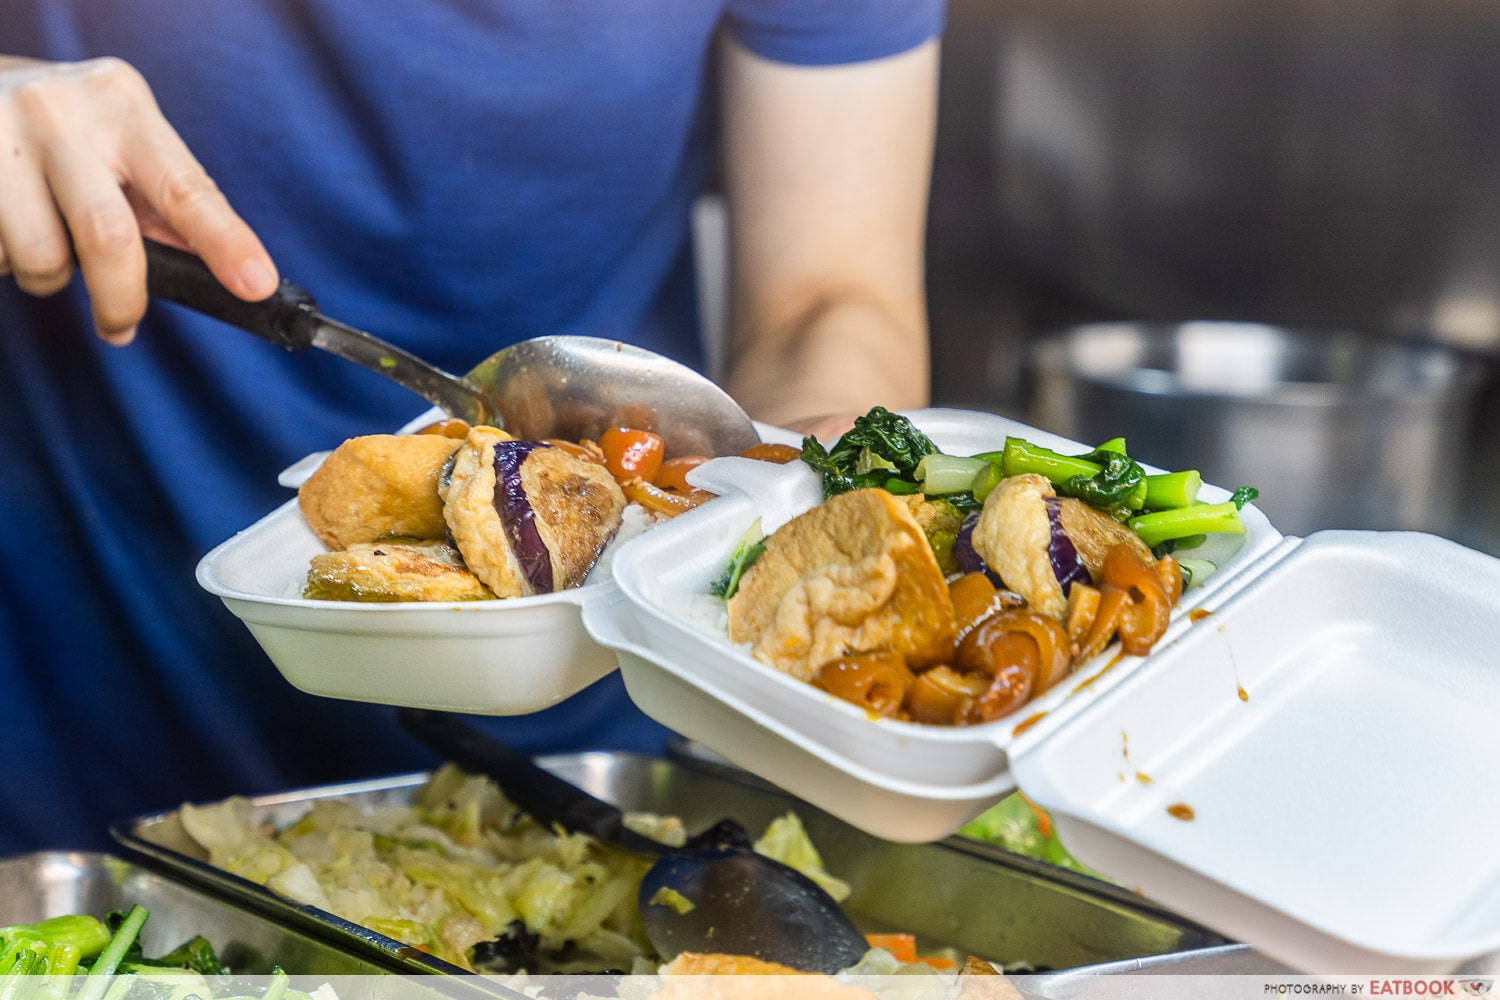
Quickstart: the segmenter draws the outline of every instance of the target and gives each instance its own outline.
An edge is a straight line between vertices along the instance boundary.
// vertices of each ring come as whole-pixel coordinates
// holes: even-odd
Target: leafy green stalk
[[[141,928],[149,915],[149,911],[138,904],[131,907],[108,942],[93,963],[85,980],[75,995],[74,1000],[100,1000],[109,985],[109,980],[126,954],[137,942]]]
[[[982,506],[987,497],[1004,477],[1001,463],[995,460],[987,460],[986,465],[975,478],[972,488],[973,496],[977,506]]]
[[[879,487],[898,493],[918,493],[916,469],[922,458],[938,451],[933,442],[906,418],[880,407],[874,407],[866,414],[855,419],[854,426],[828,450],[814,437],[803,438],[802,460],[821,475],[825,498],[860,488]]]
[[[1145,486],[1144,508],[1150,510],[1173,509],[1187,507],[1196,503],[1197,495],[1202,486],[1201,474],[1194,469],[1146,476],[1144,480]]]
[[[1154,548],[1166,542],[1184,538],[1188,536],[1219,533],[1244,533],[1246,529],[1239,517],[1239,509],[1231,500],[1217,504],[1197,504],[1184,508],[1154,512],[1131,518],[1127,523],[1141,538],[1148,547]]]
[[[113,981],[108,990],[104,995],[103,1000],[125,1000],[133,991],[140,977],[134,974],[121,974],[113,977]]]
[[[76,946],[71,943],[59,940],[51,945],[47,957],[47,973],[52,976],[63,977],[71,977],[77,973],[83,957]]]
[[[108,942],[111,936],[109,928],[97,918],[84,914],[68,914],[50,918],[30,924],[22,924],[0,927],[0,940],[7,941],[24,938],[49,944],[66,943],[76,948],[82,957],[89,957],[98,953]]]
[[[1080,457],[1067,456],[1019,438],[1007,437],[1001,452],[984,453],[981,457],[989,459],[998,457],[1001,463],[1001,471],[1005,477],[1027,474],[1040,474],[1057,486],[1077,477],[1091,477],[1099,474],[1104,467]]]
[[[1097,446],[1095,452],[1109,452],[1121,454],[1127,454],[1126,443],[1124,437],[1115,437],[1104,442]]]
[[[1006,476],[1031,473],[1046,476],[1060,495],[1074,497],[1123,521],[1131,511],[1141,509],[1145,495],[1145,473],[1139,464],[1123,452],[1123,440],[1115,439],[1085,455],[1067,456],[1019,438],[1009,437],[1001,453],[1002,470]]]
[[[709,591],[711,595],[727,601],[734,595],[744,574],[763,552],[766,545],[766,539],[758,517],[751,525],[734,552],[729,563],[719,577],[710,584]]]
[[[128,961],[121,960],[121,971],[139,971],[188,970],[204,976],[224,975],[225,970],[211,942],[202,935],[195,935],[170,951],[156,958],[147,958],[139,954],[131,954]]]
[[[1091,477],[1074,477],[1060,487],[1059,492],[1076,498],[1121,520],[1129,516],[1129,511],[1141,509],[1145,496],[1144,472],[1139,464],[1124,453],[1100,450],[1089,454],[1088,459],[1101,461],[1101,473]]]
[[[915,473],[924,493],[930,496],[968,492],[972,492],[977,477],[986,470],[992,468],[991,464],[983,459],[933,453],[923,457],[916,467]]]
[[[17,938],[7,942],[5,948],[0,953],[0,977],[18,977],[38,974],[46,971],[46,956],[50,946],[36,939]]]
[[[1179,557],[1178,561],[1183,581],[1184,590],[1202,582],[1217,571],[1217,565],[1209,560],[1192,557]]]
[[[268,983],[262,996],[262,1000],[283,1000],[287,993],[290,980],[288,974],[278,965],[273,970],[271,979]]]

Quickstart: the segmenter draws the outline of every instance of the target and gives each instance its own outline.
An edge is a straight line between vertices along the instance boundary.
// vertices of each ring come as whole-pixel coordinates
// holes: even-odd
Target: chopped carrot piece
[[[1045,810],[1027,798],[1022,794],[1022,799],[1034,812],[1038,821],[1038,831],[1043,838],[1051,837],[1053,826],[1050,814]]]
[[[907,933],[877,933],[866,935],[866,939],[872,948],[882,948],[889,952],[899,961],[903,963],[911,963],[917,960],[915,935]]]

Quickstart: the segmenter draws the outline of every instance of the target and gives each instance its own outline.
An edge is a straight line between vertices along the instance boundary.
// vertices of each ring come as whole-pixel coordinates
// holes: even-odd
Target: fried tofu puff
[[[462,442],[438,435],[372,435],[352,438],[339,445],[297,491],[299,506],[309,525],[329,549],[343,549],[351,545],[394,537],[413,539],[443,539],[447,532],[437,485],[443,466]]]
[[[310,599],[373,602],[432,601],[449,602],[493,599],[495,595],[468,570],[456,549],[442,541],[385,540],[371,543],[356,543],[343,550],[314,556],[311,560],[304,596]]]
[[[752,643],[752,656],[800,680],[810,681],[824,664],[843,655],[880,650],[898,653],[914,668],[937,663],[951,655],[955,618],[946,581],[922,529],[906,503],[882,489],[865,489],[837,495],[786,523],[768,538],[765,550],[746,573],[727,607],[730,640]]]
[[[555,592],[581,584],[620,525],[626,498],[611,474],[601,465],[578,459],[563,449],[536,442],[517,441],[496,428],[475,427],[457,451],[450,478],[442,490],[443,514],[449,532],[469,568],[500,598]]]
[[[842,982],[831,976],[806,972],[778,963],[747,956],[712,953],[682,952],[659,969],[659,985],[655,1000],[750,1000],[773,995],[784,1000],[875,1000],[875,994],[855,984]],[[777,981],[774,988],[759,978],[767,976],[793,977]]]
[[[656,1000],[756,1000],[769,996],[784,1000],[875,1000],[877,995],[855,982],[844,981],[830,975],[806,972],[778,963],[747,956],[713,953],[683,952],[659,968],[660,989],[655,995]],[[1022,995],[992,964],[971,956],[963,964],[957,982],[959,1000],[1020,1000]],[[795,977],[770,983],[757,979],[764,976]]]
[[[1006,587],[1023,596],[1030,607],[1056,618],[1062,618],[1068,603],[1051,556],[1054,531],[1061,532],[1092,579],[1100,579],[1106,554],[1116,544],[1128,545],[1149,565],[1155,561],[1149,549],[1133,531],[1111,517],[1074,498],[1057,498],[1052,484],[1042,475],[1028,474],[1005,478],[989,495],[971,536],[974,549],[1002,579]]]

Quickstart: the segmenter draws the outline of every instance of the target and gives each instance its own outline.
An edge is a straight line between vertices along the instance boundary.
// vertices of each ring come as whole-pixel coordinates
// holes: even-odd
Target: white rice
[[[622,511],[622,521],[614,535],[606,545],[582,585],[606,582],[611,579],[610,570],[614,554],[622,544],[639,535],[662,519],[639,504],[629,502]]]

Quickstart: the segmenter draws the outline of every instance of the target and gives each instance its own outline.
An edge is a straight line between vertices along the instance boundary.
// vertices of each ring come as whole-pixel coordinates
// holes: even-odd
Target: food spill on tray
[[[547,829],[516,808],[490,780],[447,764],[434,773],[410,803],[369,809],[339,797],[315,800],[300,819],[280,830],[257,820],[248,799],[237,797],[207,806],[184,805],[178,814],[185,832],[208,854],[209,863],[297,902],[317,908],[431,954],[462,969],[491,973],[551,974],[656,971],[658,960],[641,931],[637,906],[639,883],[651,861],[578,834]],[[839,901],[849,896],[849,886],[829,872],[794,812],[773,820],[754,844],[756,850],[804,872]],[[687,842],[681,819],[634,811],[625,820],[640,832],[676,846]],[[908,964],[874,944],[860,967],[878,973]],[[953,955],[916,958],[923,967],[938,968]]]
[[[1012,436],[1000,450],[966,457],[943,454],[911,421],[877,406],[829,450],[807,438],[800,457],[821,476],[824,500],[763,537],[754,525],[710,593],[724,600],[727,637],[759,660],[881,717],[934,725],[973,725],[1006,717],[1115,643],[1123,655],[1144,656],[1164,634],[1181,593],[1216,568],[1190,552],[1209,533],[1244,533],[1239,511],[1258,491],[1243,486],[1223,503],[1200,503],[1201,478],[1195,470],[1148,475],[1118,438],[1082,455],[1064,455]]]
[[[596,441],[518,441],[501,430],[448,419],[413,434],[360,436],[341,443],[299,489],[298,505],[308,524],[330,550],[311,559],[304,596],[311,599],[376,602],[485,600],[552,593],[581,585],[597,572],[611,543],[623,542],[651,524],[697,506],[714,495],[690,486],[685,475],[708,456],[687,456],[664,460],[664,440],[648,430],[611,427]],[[779,445],[756,445],[746,455],[775,462],[796,459],[798,450]]]

